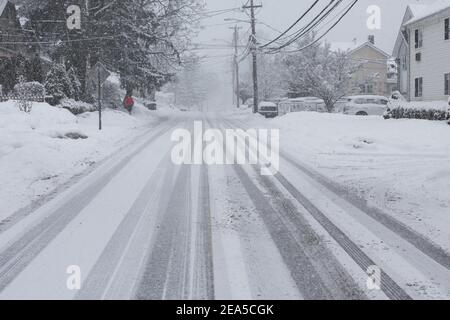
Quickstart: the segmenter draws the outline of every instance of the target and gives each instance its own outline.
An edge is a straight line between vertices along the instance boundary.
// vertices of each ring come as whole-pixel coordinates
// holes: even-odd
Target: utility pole
[[[251,47],[253,63],[253,81],[254,97],[254,101],[253,112],[256,113],[258,112],[258,84],[257,61],[257,47],[256,30],[256,26],[255,9],[263,7],[260,5],[254,5],[254,0],[250,0],[250,5],[242,8],[251,10],[251,23],[252,33],[251,38],[252,47]]]
[[[91,62],[90,64],[91,57],[90,50],[89,46],[85,46],[87,47],[86,60],[85,81],[84,93],[87,97],[88,93],[88,89],[89,90],[87,78],[91,68]],[[84,31],[89,30],[88,34],[90,31],[90,0],[85,0],[85,8],[86,22],[84,26]]]
[[[101,83],[101,75],[100,64],[98,64],[97,67],[98,86],[98,103],[99,121],[99,129],[101,132],[102,128],[102,102],[101,95],[102,97],[101,88],[102,84]]]
[[[240,106],[240,86],[239,67],[238,54],[239,36],[238,29],[242,29],[236,25],[237,26],[233,27],[229,28],[234,30],[234,45],[235,49],[233,67],[233,98],[235,95],[236,99],[236,105],[239,110]]]

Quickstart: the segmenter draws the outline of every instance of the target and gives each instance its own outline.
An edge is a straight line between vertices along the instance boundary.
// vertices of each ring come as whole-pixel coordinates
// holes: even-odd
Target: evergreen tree
[[[43,83],[44,78],[42,65],[40,57],[36,54],[29,62],[28,60],[27,69],[27,80],[30,82],[37,81],[35,82]]]
[[[73,97],[73,88],[71,84],[64,65],[60,64],[53,64],[53,65],[47,74],[45,84],[44,84],[47,94],[52,95],[55,99],[60,100],[69,97]]]
[[[78,77],[74,68],[72,67],[68,70],[67,74],[69,81],[72,87],[72,95],[71,97],[75,99],[77,101],[81,99],[82,95],[82,85]]]
[[[97,61],[101,60],[109,70],[119,73],[121,77],[122,86],[148,91],[155,87],[160,87],[176,71],[176,67],[182,63],[181,55],[187,50],[191,39],[195,34],[195,28],[198,15],[202,8],[201,0],[131,0],[127,1],[107,0],[91,0],[87,2],[83,0],[23,0],[21,14],[28,19],[26,28],[35,31],[37,38],[50,41],[59,45],[46,47],[49,55],[56,59],[60,58],[74,67],[85,90],[86,76],[88,72],[88,66],[93,66]],[[68,32],[64,23],[38,23],[43,20],[63,20],[67,15],[65,11],[68,6],[74,4],[79,5],[83,10],[82,29]],[[90,7],[85,8],[88,2]]]

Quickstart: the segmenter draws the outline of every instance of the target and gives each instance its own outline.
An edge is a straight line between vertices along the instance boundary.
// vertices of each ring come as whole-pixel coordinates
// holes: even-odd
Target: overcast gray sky
[[[328,41],[350,42],[355,38],[360,42],[365,41],[370,34],[375,35],[377,46],[389,53],[391,52],[407,5],[411,3],[429,3],[433,0],[360,0],[349,15],[326,37]],[[255,0],[257,4],[262,4],[263,8],[257,10],[257,19],[279,30],[284,30],[291,24],[312,4],[315,0]],[[243,12],[232,12],[203,20],[204,29],[196,40],[201,43],[212,44],[225,44],[217,39],[231,41],[232,30],[228,29],[231,25],[216,25],[224,23],[224,18],[249,19]],[[248,0],[206,0],[206,11],[219,10],[242,6]],[[381,30],[369,30],[366,24],[368,17],[367,8],[372,5],[378,5],[381,10]],[[224,49],[218,50],[208,50],[202,53],[213,57],[205,60],[208,65],[215,66],[220,62],[224,63],[227,58],[221,58],[222,55],[231,54],[231,50]],[[266,38],[272,38],[278,34],[263,24],[258,24],[258,32]],[[330,0],[320,0],[319,5],[324,6]],[[248,30],[248,24],[242,23],[243,30]],[[351,0],[344,0],[347,4]]]
[[[329,42],[351,42],[355,37],[359,43],[365,41],[369,35],[376,35],[376,45],[388,53],[391,54],[405,10],[408,4],[428,4],[434,0],[359,0],[358,4],[354,7],[350,14],[325,38]],[[203,68],[218,73],[221,84],[213,94],[212,105],[216,105],[219,100],[231,106],[232,97],[231,65],[233,49],[226,44],[232,40],[231,24],[224,25],[224,18],[234,18],[248,20],[248,16],[243,12],[238,11],[219,15],[201,21],[204,27],[195,42],[207,45],[213,45],[215,49],[209,48],[199,52],[203,57]],[[279,34],[271,29],[284,30],[297,20],[315,0],[255,0],[255,4],[262,4],[263,8],[257,10],[257,18],[260,23],[256,26],[260,41],[273,38]],[[240,7],[248,0],[205,0],[206,6],[206,11],[212,11]],[[370,5],[378,5],[381,10],[381,30],[369,30],[367,26],[368,15],[367,10]],[[250,68],[250,63],[241,63],[241,78]],[[320,0],[318,7],[322,8],[329,3],[329,0]],[[249,29],[249,23],[241,23],[243,33]],[[244,45],[247,39],[242,35],[242,42]],[[343,0],[348,4],[352,0]],[[270,28],[263,24],[268,24]]]

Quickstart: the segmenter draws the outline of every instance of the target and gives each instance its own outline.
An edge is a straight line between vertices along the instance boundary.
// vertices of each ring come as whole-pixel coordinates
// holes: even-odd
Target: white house
[[[404,36],[404,41],[401,45],[401,48],[396,48],[399,57],[401,61],[400,87],[410,101],[424,101],[447,100],[450,94],[450,0],[436,0],[435,2],[425,7],[413,9],[409,8],[411,12],[406,14],[414,16],[409,19],[405,16],[406,21],[403,25],[400,36]],[[405,91],[405,83],[407,87]]]
[[[398,67],[397,82],[397,88],[404,97],[409,97],[409,67],[410,61],[409,56],[409,44],[407,38],[408,37],[404,25],[409,21],[420,14],[422,12],[427,9],[427,5],[413,4],[407,6],[402,22],[394,47],[392,56],[395,58]]]

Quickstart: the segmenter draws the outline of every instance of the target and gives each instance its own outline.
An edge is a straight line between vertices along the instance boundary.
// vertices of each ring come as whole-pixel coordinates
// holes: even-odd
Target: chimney
[[[372,44],[375,45],[375,36],[373,35],[369,35],[368,37],[368,41]]]

